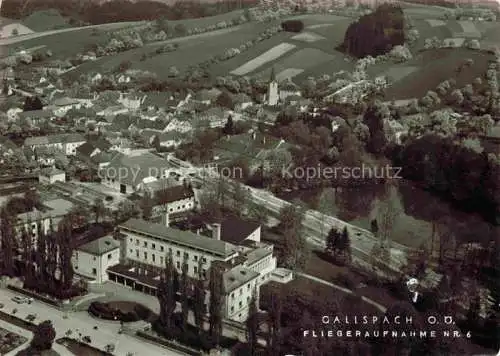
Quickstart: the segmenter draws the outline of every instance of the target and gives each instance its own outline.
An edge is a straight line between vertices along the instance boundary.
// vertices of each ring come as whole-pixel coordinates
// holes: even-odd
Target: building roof
[[[149,152],[145,152],[138,155],[131,155],[117,154],[110,162],[109,166],[103,169],[103,174],[105,175],[109,172],[114,171],[110,174],[115,174],[115,172],[120,172],[120,177],[117,178],[121,184],[131,185],[135,187],[143,181],[143,179],[154,175],[162,175],[165,170],[171,167],[171,166],[167,160]]]
[[[24,213],[17,215],[18,220],[21,224],[21,222],[35,221],[46,218],[51,218],[65,216],[72,209],[74,205],[69,201],[65,199],[60,198],[51,200],[47,201],[44,201],[43,204],[47,209],[43,210],[35,210],[31,212]]]
[[[260,224],[243,220],[236,217],[229,217],[221,222],[221,240],[233,243],[238,243],[245,239],[256,230],[260,227]]]
[[[56,168],[52,167],[48,167],[50,168],[43,169],[41,170],[40,175],[42,176],[49,177],[62,174],[65,174],[65,172]]]
[[[166,204],[189,198],[194,198],[194,192],[192,187],[187,187],[183,185],[179,185],[175,186],[167,187],[160,190],[161,192],[160,196],[157,199],[157,204]]]
[[[251,281],[259,276],[259,273],[242,266],[237,266],[223,274],[223,282],[225,293],[227,294],[242,286]]]
[[[24,146],[30,146],[45,145],[59,143],[65,143],[86,142],[85,138],[80,134],[76,133],[70,133],[66,134],[58,134],[47,136],[28,137],[24,142]]]
[[[83,155],[89,157],[95,149],[99,149],[101,151],[105,151],[109,150],[112,146],[110,142],[103,138],[99,137],[97,138],[91,139],[78,147],[77,146],[76,152]]]
[[[24,111],[17,114],[19,118],[50,118],[54,116],[53,112],[49,110],[35,110],[31,111]]]
[[[108,235],[95,240],[89,242],[82,245],[77,248],[80,251],[88,253],[96,256],[100,256],[120,248],[120,243],[111,236]]]
[[[152,223],[139,219],[131,219],[121,225],[120,228],[130,231],[148,235],[164,241],[179,245],[185,246],[190,248],[197,249],[224,257],[228,257],[237,252],[237,250],[235,246],[229,243],[189,232],[171,228],[160,224]]]
[[[69,98],[70,97],[63,97],[54,101],[53,104],[56,106],[65,106],[77,104],[80,102],[78,100]]]

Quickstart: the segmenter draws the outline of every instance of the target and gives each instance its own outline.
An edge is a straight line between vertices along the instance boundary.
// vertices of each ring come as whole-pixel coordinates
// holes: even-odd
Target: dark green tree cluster
[[[309,251],[302,227],[304,216],[304,208],[298,204],[291,204],[285,206],[281,209],[279,218],[280,222],[279,226],[284,236],[282,247],[282,264],[286,267],[294,270],[299,269],[303,269],[306,265],[309,259]]]
[[[345,260],[350,261],[352,257],[351,254],[351,242],[349,232],[345,226],[341,232],[333,226],[326,237],[325,246],[325,251],[334,257],[341,257]]]
[[[382,4],[374,12],[363,16],[357,21],[351,24],[347,29],[343,43],[340,49],[353,56],[359,58],[365,57],[369,55],[375,57],[387,53],[395,46],[404,44],[405,37],[404,33],[405,25],[405,19],[403,11],[401,7],[390,4]]]
[[[427,135],[410,142],[400,150],[394,152],[392,159],[395,166],[402,167],[402,174],[404,178],[417,182],[424,188],[437,193],[451,200],[458,206],[467,211],[474,211],[481,214],[493,222],[500,220],[500,193],[499,185],[500,167],[496,162],[489,160],[487,154],[479,153],[457,144],[452,140],[433,135]]]
[[[162,333],[169,338],[173,338],[176,336],[175,319],[174,320],[176,305],[176,296],[179,288],[178,283],[178,275],[173,262],[172,253],[167,254],[166,263],[157,292],[160,308],[160,312],[158,320],[158,324],[161,328]]]
[[[126,0],[117,0],[109,2],[91,2],[76,0],[50,0],[36,1],[8,0],[2,4],[2,16],[10,18],[20,19],[30,15],[34,12],[48,10],[57,10],[63,16],[69,18],[68,22],[76,24],[82,23],[97,24],[131,21],[151,20],[158,19],[177,20],[189,18],[200,18],[229,12],[244,7],[254,6],[257,1],[241,1],[235,0],[211,3],[192,1],[179,1],[169,4],[153,1],[145,1],[137,2]]]

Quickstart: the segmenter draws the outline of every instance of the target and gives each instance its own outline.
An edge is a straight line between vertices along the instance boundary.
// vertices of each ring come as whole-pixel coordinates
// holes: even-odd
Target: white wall
[[[98,283],[102,283],[108,280],[107,272],[106,272],[109,267],[119,264],[120,258],[120,249],[117,248],[101,256],[97,256],[80,250],[75,250],[73,254],[72,261],[75,273],[93,279]]]
[[[248,316],[248,310],[251,299],[255,289],[258,297],[258,283],[257,285],[258,278],[254,278],[254,279],[231,292],[230,294],[226,296],[225,311],[225,315],[230,319],[237,321],[245,321]]]
[[[165,267],[166,258],[171,248],[174,266],[180,273],[184,260],[184,253],[188,254],[187,262],[188,264],[188,275],[191,277],[198,277],[198,267],[199,259],[203,260],[203,270],[207,272],[213,260],[222,260],[220,256],[212,255],[206,252],[171,244],[167,242],[160,242],[146,237],[133,234],[127,231],[121,231],[126,235],[125,244],[125,254],[126,258],[135,261],[157,267]],[[232,259],[226,257],[226,261]]]

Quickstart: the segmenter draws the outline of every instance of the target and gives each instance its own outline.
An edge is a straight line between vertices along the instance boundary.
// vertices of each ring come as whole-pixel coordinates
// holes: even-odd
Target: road
[[[330,229],[334,227],[340,230],[347,228],[350,234],[353,257],[362,264],[367,264],[371,257],[371,252],[378,241],[370,231],[348,223],[337,218],[312,210],[307,210],[304,217],[303,226],[306,230],[308,242],[316,247],[323,249],[325,246],[325,236]],[[244,186],[250,193],[250,197],[253,203],[262,207],[275,214],[279,214],[282,208],[290,203],[276,197],[269,192]],[[387,267],[394,272],[400,272],[401,268],[406,262],[409,248],[391,241],[390,252],[391,259],[390,262],[375,258],[375,261],[382,265]],[[193,178],[203,184],[216,184],[216,176],[210,174]],[[229,191],[233,189],[232,185],[229,185]]]
[[[5,45],[9,45],[25,41],[43,37],[63,33],[77,31],[88,29],[94,29],[113,30],[131,26],[139,26],[145,22],[139,21],[137,22],[122,22],[105,24],[85,26],[46,31],[33,33],[19,36],[0,39],[0,46]]]
[[[56,331],[56,338],[64,337],[67,330],[73,330],[73,335],[77,336],[80,332],[84,336],[90,336],[92,342],[91,345],[102,350],[109,344],[115,344],[115,349],[114,354],[118,356],[124,356],[131,352],[137,356],[141,355],[162,356],[183,356],[184,354],[151,344],[126,334],[117,334],[120,327],[119,323],[104,321],[92,318],[86,311],[65,313],[48,305],[35,300],[32,304],[17,304],[10,299],[17,294],[9,290],[4,289],[0,289],[0,299],[4,305],[3,312],[10,312],[15,308],[19,310],[16,315],[24,319],[29,314],[33,314],[37,315],[37,320],[41,321],[46,320],[51,320]],[[61,353],[61,355],[71,355],[71,353]],[[94,330],[95,325],[98,329]]]

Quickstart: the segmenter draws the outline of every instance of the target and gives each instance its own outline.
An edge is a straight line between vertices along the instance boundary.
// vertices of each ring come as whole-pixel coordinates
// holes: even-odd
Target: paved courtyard
[[[91,340],[91,345],[102,350],[109,344],[115,344],[115,355],[126,355],[131,352],[133,355],[170,356],[178,356],[182,354],[141,340],[126,334],[119,334],[120,324],[117,322],[104,321],[92,318],[87,311],[65,313],[49,306],[36,300],[31,304],[18,304],[10,300],[17,294],[9,290],[4,289],[0,289],[0,299],[4,305],[3,311],[9,313],[15,308],[19,310],[16,315],[24,319],[29,314],[36,314],[39,321],[47,320],[51,320],[56,330],[56,338],[64,337],[67,330],[72,330],[74,335],[90,336]],[[72,355],[69,351],[64,352],[65,348],[60,349],[58,345],[54,347],[62,355]],[[21,334],[24,336],[30,332]],[[93,328],[97,325],[97,329]]]

